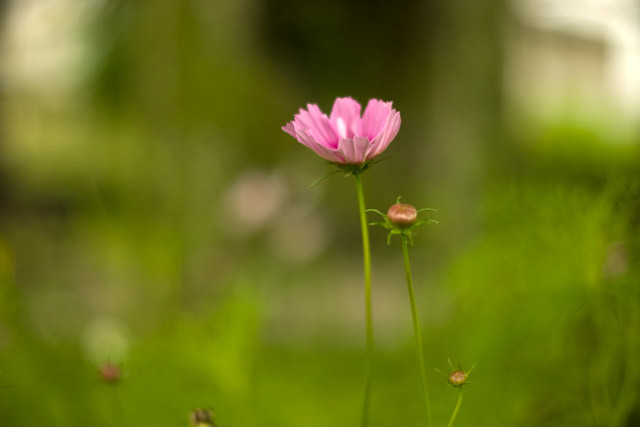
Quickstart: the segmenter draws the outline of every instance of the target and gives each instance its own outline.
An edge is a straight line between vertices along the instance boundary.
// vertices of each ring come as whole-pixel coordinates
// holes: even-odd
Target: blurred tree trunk
[[[427,143],[415,147],[420,150],[414,158],[421,162],[421,167],[413,168],[421,174],[420,181],[426,183],[426,200],[440,211],[441,218],[447,221],[433,233],[441,233],[439,237],[441,248],[454,247],[456,240],[466,239],[473,231],[477,208],[492,161],[492,157],[499,147],[501,110],[504,25],[507,15],[507,5],[505,0],[489,0],[482,2],[436,0],[430,12],[437,11],[431,19],[426,18],[432,33],[427,43],[431,58],[427,65],[428,82],[423,93],[424,115],[427,119],[420,131],[420,138]]]

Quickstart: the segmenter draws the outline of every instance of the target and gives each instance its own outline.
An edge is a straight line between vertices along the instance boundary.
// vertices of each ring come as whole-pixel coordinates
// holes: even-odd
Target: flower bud
[[[100,369],[100,374],[103,380],[108,383],[114,383],[120,380],[120,369],[115,364],[109,363],[105,363]]]
[[[190,414],[190,419],[192,427],[209,427],[214,426],[213,417],[213,412],[208,409],[194,409]]]
[[[466,381],[468,377],[467,373],[466,373],[462,370],[455,370],[449,375],[448,379],[450,383],[454,386],[459,387],[465,384]]]
[[[416,222],[417,218],[417,210],[412,205],[406,204],[396,203],[389,208],[387,212],[387,216],[389,220],[392,224],[397,225],[403,227],[408,227],[412,225]]]

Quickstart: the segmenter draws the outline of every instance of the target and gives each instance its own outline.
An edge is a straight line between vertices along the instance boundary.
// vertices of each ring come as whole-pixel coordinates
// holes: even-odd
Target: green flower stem
[[[366,331],[366,349],[365,372],[365,385],[362,422],[363,427],[368,426],[369,420],[369,412],[371,388],[371,374],[373,362],[374,350],[374,342],[371,301],[371,268],[368,226],[365,209],[365,205],[361,174],[356,172],[355,177],[362,236],[365,291],[365,309]]]
[[[431,411],[427,389],[426,376],[424,365],[424,361],[421,335],[418,317],[416,308],[410,264],[408,249],[407,238],[406,234],[402,233],[401,237],[405,271],[409,296],[412,315],[414,334],[416,349],[416,357],[418,366],[421,376],[421,383],[425,407],[427,426],[431,425]]]
[[[463,388],[459,388],[459,394],[457,402],[455,407],[448,424],[447,423],[447,427],[452,427],[454,423],[462,403],[463,394],[462,389]]]
[[[112,388],[113,396],[114,401],[117,413],[115,417],[117,421],[118,426],[126,426],[124,411],[118,388],[119,384],[108,384],[109,388]]]

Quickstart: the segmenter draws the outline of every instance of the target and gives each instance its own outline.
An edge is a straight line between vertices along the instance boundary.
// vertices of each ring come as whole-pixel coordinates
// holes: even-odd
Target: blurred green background
[[[456,426],[640,426],[640,242],[638,238],[640,215],[640,5],[635,1],[416,0],[400,1],[186,0],[0,0],[0,387],[0,426],[187,426],[190,409],[212,407],[220,427],[347,427],[359,424],[364,376],[364,321],[361,249],[353,179],[334,175],[312,188],[307,187],[331,168],[279,129],[308,101],[328,112],[336,96],[392,100],[403,117],[402,129],[387,151],[390,157],[363,176],[368,206],[384,210],[401,194],[405,202],[434,208],[440,224],[421,230],[411,252],[436,427],[445,426],[458,394],[434,368],[447,370],[447,358],[467,368],[477,362]],[[386,246],[384,229],[372,229],[373,298],[378,357],[373,388],[372,426],[424,425],[399,242]],[[121,381],[108,385],[98,373],[107,361],[121,367]]]

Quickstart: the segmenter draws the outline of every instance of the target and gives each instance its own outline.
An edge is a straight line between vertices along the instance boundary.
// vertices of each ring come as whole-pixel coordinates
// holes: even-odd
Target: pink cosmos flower
[[[322,157],[337,164],[358,165],[363,164],[381,154],[398,133],[401,122],[400,113],[392,108],[392,102],[385,102],[371,98],[361,118],[361,107],[359,103],[350,97],[336,99],[329,118],[314,104],[307,104],[307,110],[301,109],[294,119],[281,129],[286,132]]]

